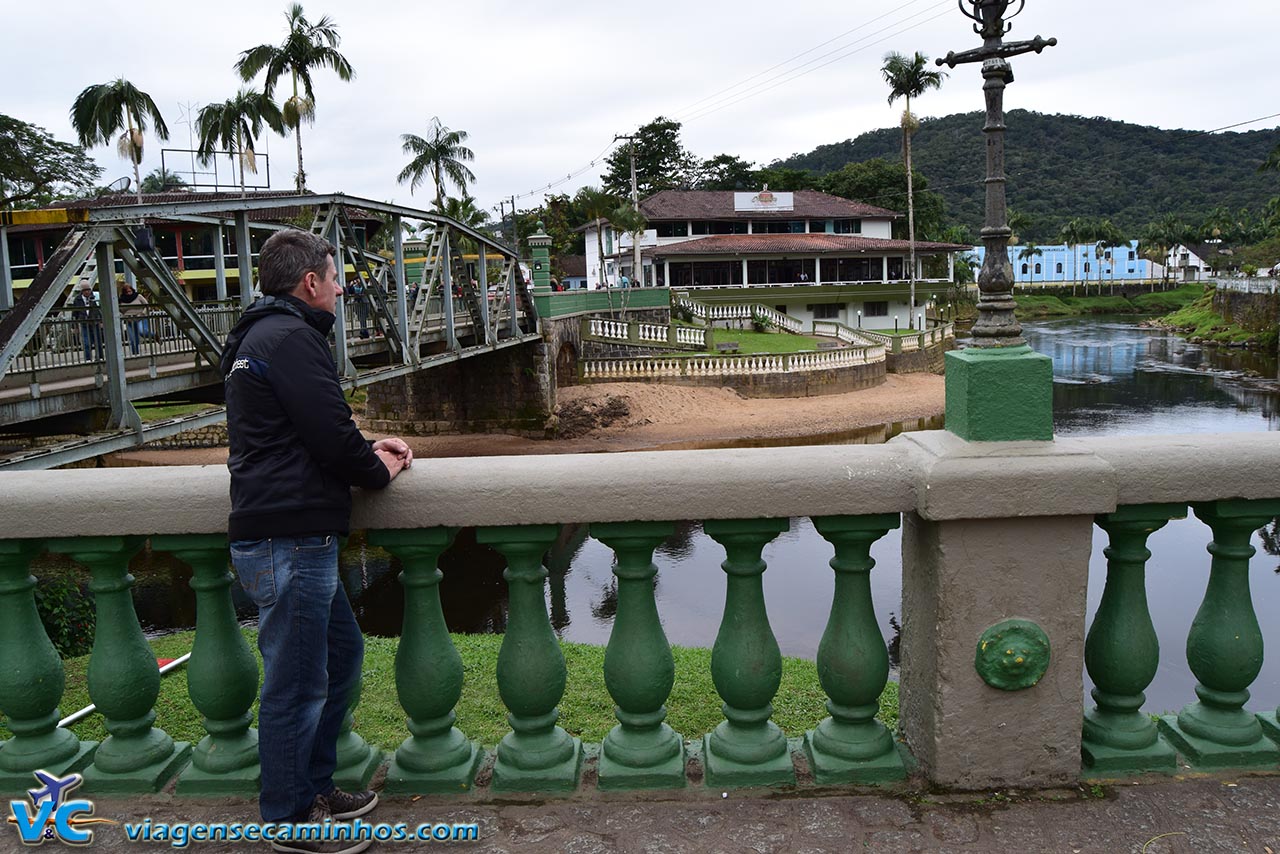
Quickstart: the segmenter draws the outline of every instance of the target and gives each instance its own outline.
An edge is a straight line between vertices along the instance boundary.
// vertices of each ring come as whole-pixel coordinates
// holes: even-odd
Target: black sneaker
[[[354,840],[308,840],[278,841],[272,841],[271,847],[273,851],[289,854],[358,854],[369,848],[372,843],[372,839]],[[306,819],[307,825],[335,825],[330,807],[325,797],[317,795]]]
[[[367,790],[359,793],[347,793],[335,787],[330,793],[324,796],[334,819],[346,820],[365,815],[378,806],[378,796],[375,792]]]

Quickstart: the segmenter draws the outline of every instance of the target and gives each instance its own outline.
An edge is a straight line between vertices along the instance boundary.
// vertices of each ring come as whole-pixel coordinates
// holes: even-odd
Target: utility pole
[[[505,208],[505,200],[500,200],[499,204],[500,212],[500,226],[503,237],[507,236],[506,235]]]
[[[635,135],[615,135],[614,141],[626,139],[629,143],[631,189],[631,197],[634,211],[639,214],[638,197],[638,187],[635,156]],[[641,264],[641,254],[639,242],[639,235],[633,233],[633,280],[640,285],[644,284],[643,270]]]

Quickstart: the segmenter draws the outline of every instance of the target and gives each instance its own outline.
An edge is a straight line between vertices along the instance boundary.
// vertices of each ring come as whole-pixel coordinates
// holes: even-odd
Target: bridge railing
[[[1275,769],[1280,760],[1275,709],[1245,707],[1263,660],[1262,636],[1249,594],[1250,535],[1280,513],[1280,436],[1271,433],[973,444],[936,432],[905,434],[884,445],[437,460],[405,473],[385,492],[356,492],[353,524],[404,562],[405,607],[395,680],[409,722],[387,778],[388,792],[466,792],[483,757],[452,715],[467,677],[441,618],[438,560],[460,525],[506,557],[509,618],[495,677],[513,728],[497,747],[491,790],[548,793],[576,788],[587,752],[557,710],[566,686],[566,667],[546,610],[543,556],[563,522],[589,522],[592,534],[615,552],[618,602],[603,674],[620,723],[599,748],[596,770],[600,788],[678,788],[686,784],[687,739],[698,745],[704,782],[712,787],[794,785],[797,762],[822,786],[891,781],[907,775],[906,750],[930,781],[962,788],[1075,784],[1079,777],[1193,769]],[[256,732],[250,727],[259,674],[232,609],[226,535],[228,475],[220,466],[0,473],[6,527],[0,549],[0,701],[10,737],[0,745],[0,788],[13,795],[30,788],[33,769],[85,772],[85,791],[155,791],[177,774],[177,795],[256,792]],[[673,683],[673,660],[654,595],[653,551],[686,519],[702,519],[705,532],[725,549],[724,607],[710,668],[726,717],[711,733],[675,733],[663,722]],[[816,662],[829,716],[805,736],[796,754],[771,718],[782,665],[763,590],[762,574],[790,571],[764,560],[764,548],[798,517],[807,517],[833,550],[833,597],[809,603],[810,620],[828,620]],[[192,568],[197,603],[195,639],[187,674],[190,698],[210,734],[193,748],[169,739],[154,716],[160,678],[133,608],[128,561],[147,539]],[[1145,593],[1148,536],[1189,508],[1206,525],[1203,602],[1187,638],[1187,665],[1200,683],[1182,711],[1153,720],[1142,712],[1143,692],[1162,661]],[[89,569],[98,631],[88,668],[90,695],[110,736],[98,745],[57,727],[65,670],[36,613],[31,560],[47,549]],[[899,731],[891,732],[873,718],[890,670],[871,595],[872,545],[901,526],[903,571]],[[338,785],[362,785],[381,756],[350,729],[349,717],[339,753]],[[1085,637],[1088,565],[1096,526],[1110,543],[1103,599]],[[1096,685],[1093,708],[1083,713],[1084,668]],[[1165,667],[1182,668],[1180,650],[1164,650]]]

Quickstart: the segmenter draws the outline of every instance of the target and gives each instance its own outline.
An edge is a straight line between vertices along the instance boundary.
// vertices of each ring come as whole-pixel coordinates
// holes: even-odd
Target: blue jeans
[[[351,698],[359,683],[363,654],[363,638],[338,575],[338,536],[328,535],[231,542],[231,557],[241,584],[259,608],[259,645],[264,669],[258,725],[261,778],[260,809],[264,822],[303,821],[316,795],[332,791],[337,737]]]

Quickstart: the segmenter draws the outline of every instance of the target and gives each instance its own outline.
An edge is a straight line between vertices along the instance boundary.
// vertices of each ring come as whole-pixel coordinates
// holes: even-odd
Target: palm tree
[[[110,82],[88,86],[76,97],[70,112],[70,120],[82,146],[87,147],[110,144],[112,136],[118,131],[125,130],[116,142],[119,156],[132,160],[138,203],[142,201],[141,179],[139,167],[143,156],[143,146],[148,120],[153,121],[156,135],[161,141],[170,138],[168,129],[152,97],[121,77]]]
[[[1101,295],[1101,290],[1103,267],[1102,263],[1108,251],[1128,244],[1124,234],[1108,218],[1093,222],[1092,240],[1095,244],[1094,253],[1098,268],[1098,294]],[[1112,267],[1114,271],[1114,258]]]
[[[428,136],[424,138],[413,134],[402,134],[402,151],[413,155],[413,159],[398,175],[398,183],[409,182],[411,194],[429,173],[436,190],[436,207],[441,210],[444,205],[444,184],[446,179],[464,191],[467,184],[475,181],[476,177],[464,163],[475,159],[473,152],[462,144],[469,138],[466,131],[454,131],[442,125],[438,117],[432,116]]]
[[[588,223],[595,223],[598,243],[598,287],[605,288],[608,284],[605,274],[606,267],[603,240],[603,232],[609,217],[615,213],[621,201],[615,196],[597,188],[588,186],[580,189],[574,198],[574,204],[588,217]]]
[[[460,198],[445,197],[443,206],[436,206],[437,212],[475,230],[483,230],[490,220],[489,213],[478,207],[476,203],[476,199],[469,194],[465,194]],[[459,236],[457,240],[456,250],[465,253],[473,252],[477,250],[476,244],[471,238]]]
[[[913,177],[911,161],[911,136],[920,125],[910,111],[911,97],[919,97],[929,90],[940,88],[946,73],[928,69],[928,57],[917,51],[911,59],[895,51],[885,55],[882,73],[891,90],[887,100],[891,106],[898,97],[905,97],[905,109],[902,116],[903,146],[908,188],[908,227],[910,254],[909,282],[912,311],[908,312],[909,328],[913,328],[915,297],[915,272],[916,262],[915,243]]]
[[[197,153],[203,163],[208,163],[220,147],[239,155],[241,196],[245,196],[245,170],[256,172],[254,140],[262,133],[264,125],[276,132],[284,135],[285,127],[281,111],[267,95],[248,88],[242,88],[235,97],[220,104],[210,104],[201,109],[197,119],[199,142]]]
[[[1072,271],[1073,281],[1079,270],[1078,250],[1080,245],[1090,239],[1091,227],[1090,222],[1082,218],[1077,217],[1070,220],[1062,226],[1059,233],[1064,243],[1071,247],[1072,261]]]
[[[1043,250],[1029,241],[1020,251],[1018,255],[1019,260],[1026,262],[1032,262],[1035,258],[1043,256]],[[1034,284],[1034,265],[1031,268],[1031,283]]]
[[[157,193],[172,190],[176,190],[189,188],[189,183],[182,176],[160,166],[143,178],[141,185],[141,190],[144,194],[149,193]]]
[[[616,207],[608,216],[612,224],[618,231],[629,234],[635,247],[648,225],[647,220],[644,215],[634,208],[630,202],[624,202]],[[643,267],[632,270],[633,286],[639,286],[643,279]]]
[[[284,101],[282,108],[283,123],[295,132],[297,157],[296,189],[300,194],[306,190],[306,179],[302,156],[301,123],[314,123],[315,100],[311,70],[330,67],[344,83],[354,78],[355,72],[349,62],[337,49],[341,40],[335,23],[326,15],[314,24],[307,20],[301,3],[292,3],[286,11],[288,34],[280,46],[265,44],[243,51],[234,68],[247,83],[265,67],[264,95],[270,98],[279,79],[288,71],[292,84],[292,96]],[[303,85],[300,95],[299,82]]]

